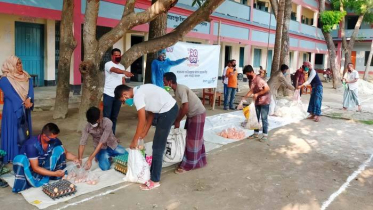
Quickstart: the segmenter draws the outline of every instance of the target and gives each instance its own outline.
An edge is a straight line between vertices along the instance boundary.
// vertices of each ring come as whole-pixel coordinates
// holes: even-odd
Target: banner
[[[217,84],[219,65],[220,45],[207,45],[186,43],[182,42],[179,42],[174,45],[166,49],[167,52],[166,57],[173,61],[183,58],[188,57],[188,60],[178,65],[172,67],[170,71],[176,74],[177,78],[177,83],[185,85],[192,89],[212,88],[216,88]]]

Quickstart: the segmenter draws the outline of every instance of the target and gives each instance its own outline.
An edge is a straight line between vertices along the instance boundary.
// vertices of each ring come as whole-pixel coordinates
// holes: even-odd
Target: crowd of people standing
[[[115,136],[117,119],[122,105],[135,106],[137,113],[138,121],[136,131],[128,148],[136,149],[140,140],[146,137],[152,125],[156,128],[153,139],[151,173],[150,180],[140,186],[142,190],[149,190],[159,187],[161,175],[163,156],[168,136],[172,127],[179,128],[181,120],[186,118],[184,129],[187,129],[185,153],[182,161],[174,172],[180,174],[195,169],[203,167],[207,164],[203,134],[206,115],[206,110],[197,95],[185,85],[178,84],[176,75],[169,71],[171,67],[185,62],[189,58],[183,58],[173,61],[167,58],[165,50],[158,52],[158,58],[152,62],[152,84],[145,84],[134,87],[130,87],[125,84],[125,79],[134,76],[120,63],[122,55],[120,49],[113,49],[111,53],[111,60],[105,64],[105,82],[103,96],[103,111],[95,107],[89,108],[86,113],[87,125],[83,128],[77,155],[67,151],[58,137],[60,131],[57,125],[53,123],[46,124],[39,135],[33,136],[31,112],[34,105],[34,93],[33,84],[29,74],[23,69],[22,62],[17,56],[10,56],[2,66],[2,76],[0,80],[0,88],[4,94],[4,103],[1,130],[1,148],[8,153],[2,160],[7,163],[12,162],[16,177],[13,192],[19,192],[30,187],[38,187],[46,183],[51,179],[61,179],[65,174],[66,160],[71,160],[88,170],[92,167],[92,160],[97,160],[101,171],[109,170],[111,165],[110,158],[127,153],[125,148],[119,144],[119,139]],[[268,118],[271,100],[270,89],[265,79],[265,70],[260,74],[256,74],[252,66],[248,65],[243,68],[243,73],[249,80],[250,90],[243,98],[252,97],[255,104],[255,110],[257,117],[262,123],[262,135],[260,138],[258,129],[248,138],[268,141]],[[308,108],[309,118],[316,122],[320,121],[321,110],[323,95],[323,85],[316,71],[309,62],[304,62],[302,67],[296,71],[293,83],[295,88],[300,90],[300,95],[305,87],[311,86],[312,90]],[[235,110],[234,103],[238,82],[238,74],[235,60],[230,60],[223,72],[224,94],[224,110]],[[361,103],[358,97],[358,72],[349,63],[347,73],[343,79],[345,90],[343,101],[343,108],[347,109],[356,106],[361,112]],[[90,135],[92,138],[94,150],[88,157],[87,161],[83,165],[84,152]],[[282,64],[281,69],[283,76],[287,76],[288,66]],[[175,97],[170,96],[169,90],[173,90]]]

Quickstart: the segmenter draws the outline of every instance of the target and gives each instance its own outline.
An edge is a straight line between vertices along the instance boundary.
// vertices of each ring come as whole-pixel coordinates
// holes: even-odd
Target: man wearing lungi
[[[61,179],[65,174],[64,169],[66,166],[66,159],[71,160],[78,163],[78,158],[74,155],[68,152],[63,146],[61,141],[57,137],[60,131],[57,125],[53,123],[49,123],[44,126],[40,135],[32,137],[25,142],[20,151],[21,154],[16,156],[13,161],[13,168],[15,175],[15,179],[14,186],[12,191],[16,193],[32,187],[39,187],[49,182],[50,179],[53,180]]]
[[[343,79],[346,85],[344,93],[343,102],[343,109],[346,110],[349,108],[353,108],[357,106],[358,106],[358,111],[361,112],[361,105],[360,101],[358,97],[358,83],[359,75],[358,71],[355,70],[353,64],[349,62],[348,67],[348,71]]]
[[[181,105],[179,111],[178,116],[175,121],[175,128],[180,128],[180,121],[187,115],[187,119],[185,125],[185,129],[187,130],[186,141],[186,146],[184,156],[182,161],[178,168],[174,172],[178,174],[183,173],[190,170],[199,168],[203,167],[207,164],[206,159],[204,140],[203,136],[206,113],[205,107],[202,105],[201,101],[195,93],[185,85],[177,84],[177,79],[175,73],[169,72],[164,75],[164,85],[170,87],[174,90],[176,99]]]

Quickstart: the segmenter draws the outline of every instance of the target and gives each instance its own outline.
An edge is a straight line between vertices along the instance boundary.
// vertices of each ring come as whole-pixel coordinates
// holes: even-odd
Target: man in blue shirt
[[[166,50],[162,50],[158,52],[158,59],[153,60],[151,67],[152,73],[152,78],[151,76],[152,82],[152,84],[156,85],[162,88],[164,87],[163,79],[163,75],[168,72],[169,72],[171,67],[174,66],[181,64],[183,62],[188,59],[188,57],[176,60],[177,61],[172,61],[168,58],[166,58]]]
[[[39,187],[49,182],[50,179],[61,179],[65,174],[64,168],[66,167],[66,159],[79,163],[78,158],[74,155],[68,152],[63,146],[61,141],[57,137],[60,131],[57,125],[53,123],[49,123],[44,126],[40,135],[32,137],[25,142],[21,147],[20,154],[15,157],[13,161],[13,168],[15,175],[15,180],[13,190],[16,193],[32,187]]]

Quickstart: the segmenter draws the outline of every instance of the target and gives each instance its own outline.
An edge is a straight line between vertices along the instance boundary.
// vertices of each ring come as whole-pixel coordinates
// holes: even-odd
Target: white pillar
[[[323,65],[324,63],[324,69],[331,67],[330,66],[329,58],[329,54],[324,54],[324,60]]]
[[[311,53],[311,64],[313,68],[315,64],[315,57],[316,53]]]
[[[131,33],[127,33],[125,36],[124,44],[124,48],[125,50],[123,51],[126,51],[130,49],[131,47],[131,38],[132,34]],[[131,67],[130,66],[125,70],[131,71]]]
[[[223,71],[225,67],[225,59],[224,61],[225,55],[225,47],[224,43],[220,43],[221,47],[220,54],[219,58],[220,57],[219,73],[218,77],[219,75],[220,77],[223,73]]]
[[[301,5],[297,5],[297,6],[296,21],[301,22],[302,10],[302,6]]]
[[[293,68],[292,67],[293,71],[291,73],[295,72],[300,66],[298,60],[299,62],[299,51],[294,51],[293,54],[292,64],[291,64]]]
[[[113,48],[119,48],[117,49],[121,50],[122,54],[125,52],[124,43],[125,43],[125,39],[123,36],[121,39],[116,42],[113,46]]]
[[[47,36],[46,43],[46,48],[45,65],[46,63],[44,70],[44,80],[50,81],[54,81],[56,79],[55,76],[55,28],[55,21],[53,20],[47,20],[46,27],[47,28],[46,33],[46,38]]]
[[[253,63],[250,61],[252,61],[251,57],[252,57],[251,49],[251,45],[247,45],[244,47],[245,51],[244,49],[245,53],[244,60],[244,65],[248,65]]]
[[[268,54],[268,50],[266,49],[262,49],[261,52],[262,52],[261,55],[261,64],[260,64],[263,68],[264,70],[268,70],[267,61]]]
[[[318,16],[319,12],[318,11],[314,11],[313,22],[313,26],[316,27],[317,27],[318,23]]]

